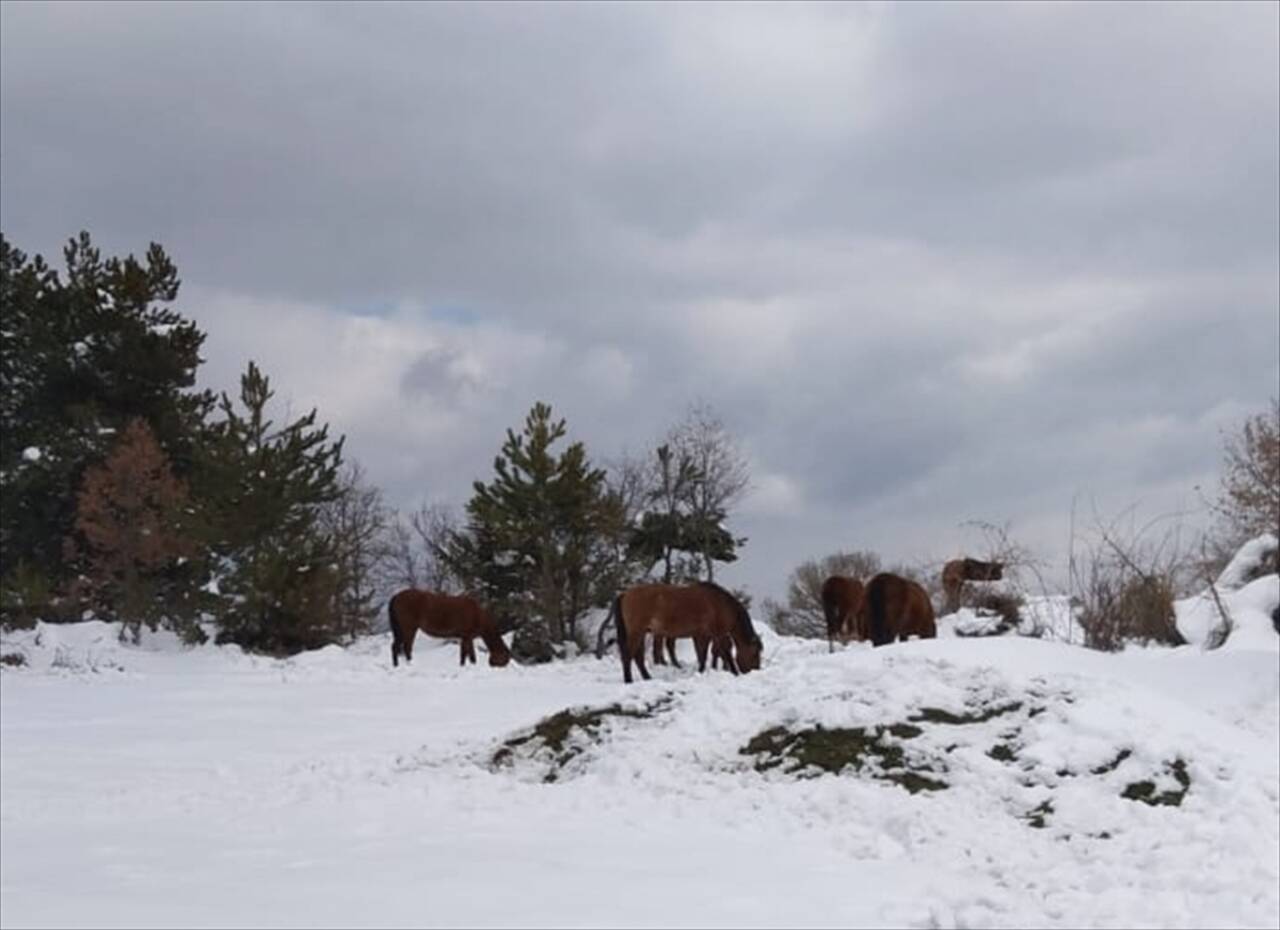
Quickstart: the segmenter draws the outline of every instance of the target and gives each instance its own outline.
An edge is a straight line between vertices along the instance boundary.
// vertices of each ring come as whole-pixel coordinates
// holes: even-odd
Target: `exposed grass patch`
[[[1028,825],[1033,828],[1042,829],[1047,826],[1047,817],[1055,811],[1051,801],[1046,800],[1025,815]]]
[[[758,734],[739,750],[741,754],[756,756],[755,769],[761,772],[780,767],[786,771],[806,778],[825,772],[838,775],[849,767],[856,771],[870,770],[873,777],[900,785],[912,794],[947,788],[947,783],[922,773],[935,771],[926,764],[907,759],[902,747],[889,737],[913,738],[922,732],[919,728],[901,724],[888,726],[828,729],[819,726],[794,731],[782,726],[773,727]]]
[[[890,725],[886,728],[887,732],[896,737],[903,739],[909,739],[917,737],[922,734],[923,730],[910,724],[900,723]]]
[[[1165,770],[1174,777],[1180,787],[1157,793],[1155,782],[1147,780],[1127,784],[1120,797],[1154,806],[1180,806],[1190,787],[1191,780],[1186,770],[1186,763],[1180,758],[1165,764]]]
[[[6,653],[0,655],[0,664],[13,667],[20,667],[26,665],[26,657],[20,653]]]
[[[960,725],[982,723],[1002,715],[1015,712],[1023,706],[1022,702],[1016,701],[1007,704],[975,709],[969,713],[957,714],[937,707],[922,707],[916,715],[908,719],[912,722],[921,722]]]
[[[1132,755],[1132,751],[1126,748],[1121,750],[1113,760],[1100,766],[1091,769],[1091,774],[1098,775],[1102,775],[1114,771],[1128,758]]]
[[[544,777],[546,783],[556,782],[563,767],[586,749],[589,743],[597,742],[602,724],[608,718],[648,719],[667,709],[671,702],[671,698],[665,698],[641,707],[624,707],[617,703],[604,707],[567,709],[545,718],[535,725],[530,732],[507,739],[494,753],[490,762],[493,767],[509,765],[514,761],[517,751],[532,744],[535,752],[538,744],[550,753],[552,766]]]
[[[991,758],[1004,763],[1012,763],[1017,760],[1017,755],[1014,745],[1006,742],[997,744],[987,751],[986,755]]]

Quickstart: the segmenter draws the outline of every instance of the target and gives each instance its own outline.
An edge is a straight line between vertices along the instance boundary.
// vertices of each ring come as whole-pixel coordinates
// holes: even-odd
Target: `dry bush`
[[[975,590],[969,598],[970,605],[976,610],[995,614],[1001,616],[1001,629],[1006,630],[1014,630],[1021,624],[1021,609],[1026,600],[1021,594],[1013,591],[999,590]]]
[[[1159,576],[1133,575],[1127,576],[1104,573],[1095,579],[1090,588],[1080,615],[1080,622],[1086,634],[1086,646],[1107,651],[1119,650],[1127,642],[1152,642],[1178,646],[1184,642],[1175,625],[1173,605],[1174,591],[1168,578]]]
[[[1181,645],[1185,642],[1176,628],[1173,602],[1199,574],[1199,562],[1185,542],[1180,514],[1165,514],[1138,528],[1133,522],[1133,507],[1109,522],[1098,517],[1095,506],[1094,530],[1078,561],[1074,558],[1075,542],[1073,537],[1071,570],[1073,594],[1081,603],[1080,618],[1087,647],[1115,652],[1129,642]]]

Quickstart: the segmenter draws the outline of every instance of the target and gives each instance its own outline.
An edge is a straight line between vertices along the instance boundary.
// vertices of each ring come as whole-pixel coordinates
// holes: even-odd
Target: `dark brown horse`
[[[736,675],[760,668],[762,643],[744,606],[729,592],[712,582],[699,582],[685,586],[647,584],[629,588],[615,598],[610,614],[616,629],[625,682],[632,682],[631,664],[633,660],[644,680],[650,678],[644,655],[645,636],[651,633],[668,639],[693,637],[699,653],[699,671],[705,671],[706,647],[714,644],[729,670]]]
[[[411,661],[414,638],[418,630],[435,637],[460,639],[460,665],[476,662],[474,639],[479,636],[489,649],[489,665],[497,667],[506,666],[510,660],[510,653],[492,616],[472,597],[447,595],[416,589],[405,589],[393,596],[388,606],[391,631],[393,635],[392,650],[393,666],[397,666],[401,653],[407,662]]]
[[[932,604],[925,589],[916,582],[891,573],[879,573],[866,586],[863,604],[863,625],[874,646],[880,646],[897,640],[902,641],[913,635],[922,638],[935,638],[936,626]]]
[[[834,575],[826,579],[821,590],[821,597],[827,628],[830,652],[834,652],[834,641],[837,636],[845,645],[851,640],[865,640],[867,636],[861,622],[864,587],[860,580]]]
[[[1003,579],[1003,563],[980,561],[968,557],[949,561],[944,566],[941,577],[947,613],[953,613],[960,608],[960,595],[965,581],[994,581]]]

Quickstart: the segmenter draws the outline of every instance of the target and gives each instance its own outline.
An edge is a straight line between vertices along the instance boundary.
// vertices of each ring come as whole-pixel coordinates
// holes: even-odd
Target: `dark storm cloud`
[[[227,387],[246,356],[259,358],[301,408],[318,403],[397,502],[462,495],[534,399],[549,399],[600,457],[651,442],[698,396],[714,404],[752,457],[759,491],[741,516],[753,546],[733,573],[773,594],[796,559],[869,538],[894,559],[961,545],[956,524],[974,516],[1020,519],[1048,547],[1076,489],[1161,498],[1212,476],[1220,427],[1262,406],[1280,376],[1280,100],[1276,4],[691,5],[641,4],[7,4],[0,5],[0,226],[22,249],[50,253],[83,227],[109,252],[138,251],[157,239],[175,256],[188,287],[182,308],[210,332],[208,376]]]

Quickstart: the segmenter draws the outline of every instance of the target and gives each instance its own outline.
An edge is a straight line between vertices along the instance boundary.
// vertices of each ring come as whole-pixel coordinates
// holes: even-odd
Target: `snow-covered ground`
[[[1,652],[24,654],[28,665],[0,673],[0,922],[5,926],[622,926],[1280,926],[1280,658],[1275,650],[1132,649],[1116,656],[1023,637],[951,638],[872,649],[858,644],[827,656],[827,643],[766,636],[765,668],[745,677],[658,668],[654,681],[624,687],[616,655],[533,668],[458,667],[456,645],[420,641],[413,666],[392,669],[385,636],[277,662],[211,646],[184,651],[164,635],[123,647],[109,625],[88,623],[6,635]],[[879,741],[945,788],[909,794],[883,765],[806,778],[741,750],[770,728],[874,728],[904,724]],[[607,718],[553,751],[537,738],[498,751],[545,716],[570,707],[604,707],[616,703],[652,716]],[[1181,802],[1153,807],[1125,792]]]

